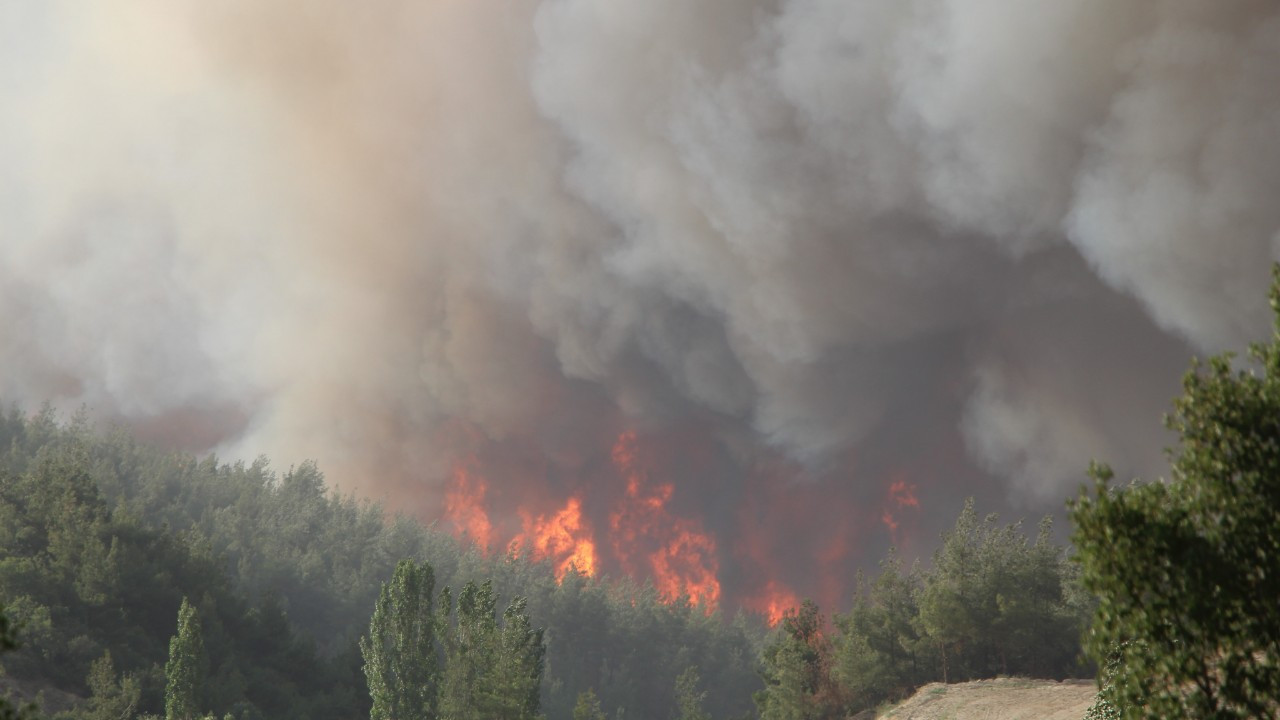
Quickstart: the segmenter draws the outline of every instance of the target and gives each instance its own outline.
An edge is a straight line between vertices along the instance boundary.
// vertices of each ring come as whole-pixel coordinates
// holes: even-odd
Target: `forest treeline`
[[[439,530],[327,489],[319,469],[308,463],[277,474],[265,460],[231,464],[148,448],[120,430],[97,430],[81,416],[62,423],[50,409],[28,415],[11,408],[0,419],[0,603],[20,629],[21,649],[2,658],[7,674],[86,699],[60,715],[67,720],[165,712],[166,665],[184,597],[199,616],[202,651],[197,707],[220,718],[370,718],[370,688],[359,640],[371,637],[371,617],[401,560],[430,565],[435,586],[518,602],[531,632],[539,631],[538,711],[547,718],[831,718],[901,696],[923,683],[1007,674],[1064,677],[1090,671],[1080,664],[1080,635],[1089,605],[1064,548],[1050,541],[1047,523],[1034,538],[967,505],[930,564],[906,567],[892,554],[875,575],[861,578],[852,605],[825,621],[812,603],[795,610],[771,631],[756,617],[708,615],[686,602],[664,602],[651,586],[623,578],[589,578],[571,572],[557,583],[553,567],[521,556],[487,557]]]
[[[0,414],[0,648],[7,676],[78,699],[52,712],[60,720],[100,720],[154,716],[184,720],[201,714],[231,720],[326,718],[545,718],[580,720],[758,718],[765,720],[841,719],[936,680],[952,682],[1002,674],[1059,677],[1094,671],[1080,657],[1085,625],[1088,657],[1106,661],[1102,690],[1089,718],[1280,718],[1280,324],[1280,263],[1270,293],[1276,320],[1270,342],[1253,345],[1245,363],[1226,355],[1192,366],[1166,423],[1178,436],[1168,481],[1114,486],[1107,466],[1093,465],[1094,487],[1072,503],[1074,558],[1051,540],[1047,519],[1034,538],[967,503],[926,567],[887,556],[874,576],[860,577],[850,607],[827,619],[808,601],[767,631],[758,617],[707,615],[687,602],[664,602],[649,584],[568,573],[558,582],[553,568],[520,555],[488,557],[436,529],[329,490],[313,463],[277,475],[264,460],[230,464],[147,448],[120,430],[98,431],[80,415],[64,423],[48,408],[29,416],[13,408]],[[0,697],[0,720],[30,715]],[[510,601],[499,621],[498,596]]]
[[[780,631],[764,649],[761,663],[765,687],[755,695],[761,719],[836,718],[905,697],[928,682],[954,682],[1005,675],[1051,678],[1084,677],[1094,671],[1081,657],[1080,642],[1092,605],[1064,548],[1051,541],[1049,519],[1042,520],[1034,540],[1028,538],[1019,524],[1001,525],[994,514],[980,519],[971,500],[966,503],[954,528],[946,533],[927,571],[917,563],[907,570],[894,553],[882,561],[876,578],[859,577],[851,609],[835,616],[831,633],[817,606],[809,601],[784,616]]]
[[[588,578],[570,572],[557,584],[553,567],[519,556],[487,557],[440,530],[328,490],[321,473],[309,462],[278,474],[266,462],[230,463],[148,448],[121,431],[99,431],[81,417],[63,423],[48,409],[29,416],[10,408],[0,419],[0,603],[19,627],[22,648],[1,658],[8,677],[33,680],[82,697],[92,695],[88,680],[95,662],[110,654],[117,687],[126,674],[141,687],[139,712],[163,713],[167,652],[183,597],[189,598],[201,618],[206,660],[201,710],[241,718],[369,718],[370,700],[357,640],[367,633],[379,593],[402,558],[431,563],[439,587],[488,582],[500,598],[525,597],[532,624],[545,630],[546,651],[541,686],[541,711],[549,718],[569,718],[580,694],[592,690],[611,717],[666,718],[676,710],[675,680],[689,667],[699,667],[706,708],[718,717],[738,717],[752,712],[751,693],[760,687],[756,664],[764,626],[754,618],[709,616],[687,603],[663,603],[652,587],[625,579]]]

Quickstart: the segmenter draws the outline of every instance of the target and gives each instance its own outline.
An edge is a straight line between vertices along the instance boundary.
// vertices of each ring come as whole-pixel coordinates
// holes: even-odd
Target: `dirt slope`
[[[882,720],[1080,720],[1095,698],[1096,686],[1094,680],[1068,680],[1062,681],[1002,678],[950,685],[935,683],[924,686],[913,696],[892,709],[876,716]]]

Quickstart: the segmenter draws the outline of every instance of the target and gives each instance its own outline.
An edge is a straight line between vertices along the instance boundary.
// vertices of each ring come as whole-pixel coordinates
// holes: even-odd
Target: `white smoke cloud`
[[[189,444],[292,458],[318,457],[337,482],[377,493],[442,477],[455,424],[475,425],[492,437],[536,438],[549,455],[572,456],[602,412],[661,427],[689,420],[752,429],[760,442],[813,465],[852,455],[909,456],[932,452],[922,438],[961,437],[972,463],[1001,478],[1018,502],[1055,503],[1094,455],[1149,473],[1167,440],[1156,425],[1189,352],[1235,348],[1265,331],[1267,266],[1277,256],[1280,106],[1273,85],[1280,58],[1280,11],[1266,1],[1078,0],[1034,7],[1014,0],[715,0],[601,4],[579,0],[390,3],[124,0],[105,4],[0,2],[0,397],[32,405],[46,399],[144,425],[180,417],[204,428]]]

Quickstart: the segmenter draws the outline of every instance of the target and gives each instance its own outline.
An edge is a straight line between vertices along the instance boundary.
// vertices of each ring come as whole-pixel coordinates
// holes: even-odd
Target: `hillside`
[[[636,580],[570,572],[558,577],[550,563],[522,554],[487,554],[434,527],[328,491],[318,467],[308,462],[277,475],[265,461],[229,464],[145,447],[124,432],[96,430],[82,415],[62,423],[49,408],[29,416],[15,409],[0,414],[0,607],[21,629],[22,648],[3,659],[7,675],[31,687],[126,705],[154,714],[164,705],[168,656],[179,607],[189,601],[199,614],[207,670],[201,678],[203,706],[241,720],[335,720],[366,715],[371,700],[356,639],[370,629],[370,614],[393,567],[406,558],[432,566],[437,588],[490,583],[497,598],[524,598],[532,625],[546,630],[539,710],[550,718],[569,718],[583,699],[595,698],[606,717],[661,718],[687,705],[692,716],[759,717],[841,717],[940,678],[979,678],[1004,673],[1050,677],[1080,676],[1078,636],[1087,605],[1062,548],[1050,542],[1047,523],[1032,541],[1017,524],[1003,526],[968,503],[927,569],[886,558],[878,575],[864,579],[848,611],[825,614],[810,600],[786,612],[772,630],[759,618],[702,612],[686,598],[670,598]],[[78,716],[100,715],[86,706]]]
[[[876,716],[881,720],[1080,720],[1094,700],[1096,685],[1093,680],[1069,680],[1059,681],[1018,678],[1000,678],[949,685],[931,682],[904,702]]]

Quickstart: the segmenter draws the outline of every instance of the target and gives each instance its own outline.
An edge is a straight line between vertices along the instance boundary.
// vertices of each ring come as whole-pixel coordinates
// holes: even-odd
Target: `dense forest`
[[[1243,364],[1226,355],[1192,367],[1166,424],[1179,435],[1169,480],[1116,486],[1106,465],[1093,465],[1095,486],[1072,503],[1073,551],[1053,543],[1047,518],[1033,536],[967,504],[928,562],[906,565],[892,551],[873,575],[861,576],[849,605],[827,616],[810,601],[788,611],[772,629],[760,617],[709,612],[634,580],[564,573],[518,552],[491,558],[438,529],[330,490],[314,463],[276,473],[267,462],[229,463],[146,447],[122,430],[95,428],[81,414],[64,421],[50,407],[28,414],[13,407],[0,414],[0,633],[6,686],[45,701],[42,714],[65,720],[121,718],[395,718],[620,720],[624,718],[815,720],[842,718],[902,697],[924,684],[1006,675],[1077,677],[1103,665],[1103,689],[1088,717],[1275,717],[1280,715],[1280,616],[1274,604],[1280,585],[1280,270],[1278,265],[1271,300],[1278,317],[1271,342],[1254,346]],[[33,714],[0,699],[0,719]]]
[[[247,465],[166,452],[141,445],[120,429],[96,429],[81,415],[64,422],[49,408],[29,415],[10,407],[0,422],[0,601],[20,630],[21,649],[3,658],[7,676],[85,700],[59,711],[67,718],[106,717],[104,706],[158,714],[165,708],[166,667],[184,599],[198,616],[202,648],[198,710],[235,718],[368,718],[371,693],[359,644],[398,562],[408,559],[429,566],[436,588],[490,593],[491,611],[518,600],[522,613],[539,632],[539,711],[549,719],[601,715],[611,718],[734,717],[825,717],[895,698],[924,682],[1006,674],[1079,675],[1079,634],[1088,607],[1063,548],[1050,543],[1047,524],[1034,539],[966,506],[927,569],[888,557],[876,576],[863,578],[850,608],[826,621],[811,603],[792,611],[772,630],[757,616],[710,614],[628,578],[593,578],[571,572],[558,582],[553,568],[523,556],[486,557],[442,531],[328,489],[318,467],[308,463],[277,474],[264,458]]]

